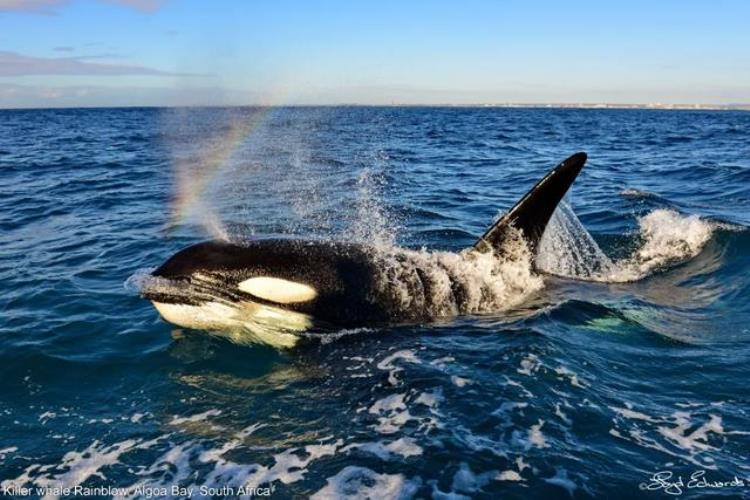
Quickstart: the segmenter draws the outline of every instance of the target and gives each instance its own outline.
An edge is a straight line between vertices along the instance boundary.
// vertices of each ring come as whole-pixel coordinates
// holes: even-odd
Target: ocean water
[[[175,486],[195,488],[191,496],[239,492],[206,488],[268,487],[273,497],[360,498],[619,498],[750,494],[750,485],[716,485],[715,481],[750,481],[750,399],[747,387],[750,353],[750,113],[726,111],[324,107],[306,108],[0,110],[0,484],[1,488],[50,487],[125,488],[109,493],[141,497]],[[503,287],[504,300],[458,316],[447,314],[430,323],[349,330],[308,339],[291,351],[233,343],[204,332],[179,330],[161,320],[151,304],[139,296],[138,279],[182,247],[209,238],[248,238],[283,235],[366,242],[382,248],[407,247],[425,259],[446,258],[466,247],[557,162],[582,149],[590,159],[544,237],[537,263],[544,273],[525,275],[518,268],[496,277],[471,274],[469,278],[502,286],[513,276],[525,285]],[[650,478],[660,472],[684,479],[668,491]],[[710,482],[687,484],[694,473]]]

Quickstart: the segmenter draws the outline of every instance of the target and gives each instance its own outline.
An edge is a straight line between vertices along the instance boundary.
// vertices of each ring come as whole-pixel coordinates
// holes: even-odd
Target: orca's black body
[[[248,304],[271,315],[296,314],[312,320],[305,326],[348,327],[395,321],[425,320],[440,314],[439,307],[430,298],[439,283],[405,252],[385,252],[356,244],[286,239],[263,239],[237,243],[211,241],[198,244],[179,251],[154,272],[153,276],[186,286],[166,289],[158,287],[144,291],[144,295],[152,300],[165,318],[183,326],[193,326],[192,320],[183,320],[182,312],[175,317],[173,305],[200,307],[205,303]],[[555,209],[586,162],[586,153],[577,153],[561,163],[539,182],[504,216],[500,219],[466,252],[501,254],[508,240],[521,235],[533,254]],[[459,280],[450,279],[450,294],[459,312],[462,300],[468,300]],[[398,289],[390,285],[397,273]]]

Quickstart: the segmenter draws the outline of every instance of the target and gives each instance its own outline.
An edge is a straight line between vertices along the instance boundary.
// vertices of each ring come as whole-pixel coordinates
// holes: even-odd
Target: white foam
[[[524,469],[529,468],[531,467],[528,463],[524,462],[523,458],[519,456],[516,460],[515,462],[518,468],[519,472],[523,472]]]
[[[179,444],[170,444],[169,449],[148,468],[137,473],[145,478],[127,488],[131,492],[131,496],[142,497],[137,492],[141,490],[185,483],[195,474],[195,460],[211,467],[205,477],[201,479],[201,485],[210,488],[254,488],[266,487],[278,481],[287,485],[304,479],[311,463],[324,457],[332,456],[341,448],[343,440],[328,443],[308,445],[302,448],[290,448],[274,455],[272,464],[264,465],[253,463],[238,463],[229,458],[228,453],[243,446],[243,439],[265,425],[256,424],[241,431],[217,448],[206,448],[201,442],[189,441]]]
[[[442,392],[442,388],[438,387],[434,391],[430,392],[422,392],[414,401],[415,404],[421,404],[426,406],[432,409],[436,409],[440,402],[444,401],[444,397]]]
[[[713,234],[714,228],[712,224],[696,216],[683,216],[671,210],[660,209],[654,211],[639,219],[639,235],[642,239],[642,244],[630,258],[617,263],[615,267],[609,274],[607,281],[632,281],[640,279],[663,267],[689,259],[698,255]]]
[[[234,462],[226,458],[224,454],[241,446],[242,440],[267,424],[253,424],[237,433],[228,441],[218,448],[205,448],[201,443],[194,441],[188,441],[177,444],[170,443],[167,450],[148,467],[136,473],[144,478],[126,489],[131,492],[128,497],[140,498],[144,496],[143,491],[178,484],[185,484],[195,473],[194,461],[198,460],[213,466],[206,477],[202,480],[202,484],[210,488],[230,487],[235,488],[248,486],[248,482],[258,474],[268,473],[269,468],[256,464],[243,464]]]
[[[662,452],[691,462],[699,466],[715,470],[711,457],[702,456],[701,453],[717,449],[709,443],[712,434],[720,436],[734,433],[723,428],[721,416],[714,414],[708,414],[708,420],[699,424],[692,417],[691,413],[684,411],[676,411],[666,417],[655,417],[627,408],[610,407],[623,419],[621,423],[625,425],[629,419],[649,424],[649,428],[642,428],[638,425],[634,425],[627,429],[611,429],[610,434],[619,438],[632,441],[647,448],[651,448]],[[675,447],[684,453],[674,452]],[[663,438],[660,442],[659,437]]]
[[[579,379],[576,373],[564,366],[560,366],[554,370],[559,376],[568,378],[572,386],[580,388],[585,388],[588,386]]]
[[[389,443],[380,442],[358,443],[350,444],[340,450],[346,452],[354,449],[358,449],[376,456],[383,460],[388,460],[397,455],[405,458],[422,455],[423,451],[422,447],[418,445],[414,439],[409,437],[403,437]]]
[[[393,394],[378,400],[369,408],[368,412],[372,414],[378,414],[384,412],[394,411],[406,409],[405,400],[405,394]]]
[[[314,339],[324,345],[329,344],[345,337],[360,335],[377,332],[377,329],[369,327],[358,327],[356,328],[345,328],[337,330],[333,332],[325,332],[325,334],[318,333],[304,332],[299,333],[299,335],[310,339]]]
[[[403,350],[393,353],[382,360],[375,366],[382,370],[389,370],[388,382],[394,386],[398,385],[398,379],[395,375],[400,372],[404,369],[394,364],[397,361],[402,361],[417,364],[421,364],[421,361],[417,357],[413,350]]]
[[[419,479],[408,480],[401,474],[379,474],[365,467],[353,466],[346,466],[333,477],[327,478],[327,485],[310,497],[314,500],[341,499],[404,499],[411,498],[417,491],[421,483]]]
[[[307,445],[303,450],[306,456],[300,457],[298,449],[289,449],[274,456],[274,463],[272,467],[256,466],[253,474],[244,480],[246,485],[257,487],[277,481],[288,484],[302,480],[307,472],[307,468],[310,463],[323,457],[334,455],[343,443],[342,439],[329,444]],[[223,484],[219,480],[217,484]]]
[[[715,449],[708,444],[708,434],[712,432],[719,435],[724,433],[721,416],[709,414],[709,420],[693,431],[688,433],[688,431],[692,426],[689,413],[685,412],[675,412],[673,415],[674,423],[674,427],[660,426],[657,429],[659,433],[667,438],[674,444],[683,449],[691,452]]]
[[[384,447],[385,450],[391,453],[399,455],[403,457],[408,457],[421,455],[423,451],[422,447],[418,445],[413,438],[403,437],[390,443]]]
[[[175,415],[169,423],[171,425],[180,425],[188,423],[194,423],[204,421],[211,417],[220,415],[222,410],[212,409],[204,412],[185,417],[182,417]]]
[[[90,424],[101,423],[106,424],[110,424],[115,420],[108,418],[103,418],[101,419],[89,419],[87,423]]]
[[[533,354],[529,354],[524,358],[520,362],[521,367],[517,369],[517,372],[529,376],[531,376],[538,371],[541,366],[541,362],[537,356]]]
[[[542,288],[544,280],[533,272],[531,264],[531,255],[523,238],[510,239],[500,256],[493,252],[483,253],[471,251],[459,253],[391,248],[379,252],[378,277],[376,281],[381,292],[388,295],[399,312],[420,312],[431,318],[452,316],[458,314],[471,314],[504,311],[512,309],[524,301],[534,292]]]
[[[451,377],[451,382],[456,386],[462,388],[473,383],[470,379],[465,378],[458,376],[454,375],[452,376]]]
[[[517,471],[511,470],[505,470],[498,473],[496,479],[500,481],[516,481],[514,482],[525,481],[522,477]]]
[[[105,445],[96,440],[84,450],[67,452],[62,458],[59,464],[44,465],[38,464],[33,464],[27,467],[21,475],[14,479],[10,479],[0,482],[0,487],[17,489],[29,484],[35,485],[42,488],[70,488],[83,483],[93,476],[97,476],[106,479],[102,469],[118,463],[121,455],[139,449],[145,449],[154,445],[159,439],[148,441],[143,441],[131,439],[109,445]]]
[[[549,446],[544,435],[541,430],[546,421],[539,419],[537,424],[533,425],[529,430],[528,437],[528,442],[538,448],[545,448],[549,447]]]
[[[626,408],[610,407],[614,411],[625,418],[630,419],[643,420],[649,422],[658,422],[658,420],[651,417],[643,413],[635,411],[630,408]]]
[[[522,391],[525,396],[530,398],[533,397],[533,393],[532,393],[527,389],[523,386],[523,384],[515,380],[510,379],[507,375],[504,375],[505,381],[502,385],[505,385],[518,388]],[[524,373],[523,371],[519,373]]]
[[[428,416],[416,417],[411,414],[406,403],[406,394],[393,394],[377,400],[368,410],[368,413],[378,416],[378,423],[373,427],[377,432],[388,435],[396,433],[406,424],[411,421],[415,421],[419,422],[419,430],[427,430],[440,426],[438,420],[432,416]],[[433,395],[426,396],[420,400],[421,394],[414,402],[423,404],[429,407],[432,414],[437,416],[439,413],[434,406],[439,401],[440,395],[431,396]]]
[[[647,191],[641,190],[634,188],[625,188],[620,194],[625,197],[634,197],[638,198],[647,197],[653,197],[656,196],[652,193]]]
[[[57,414],[55,412],[47,411],[39,415],[38,419],[44,424],[47,420],[51,419],[56,418]]]
[[[405,402],[405,394],[393,394],[377,401],[367,410],[371,414],[380,415],[375,430],[383,434],[392,434],[398,432],[407,422],[413,418],[407,408]]]
[[[393,362],[397,360],[402,360],[413,363],[421,363],[413,350],[402,350],[394,353],[388,356],[382,360],[377,364],[377,367],[382,370],[387,370],[395,368]]]
[[[191,459],[195,454],[195,444],[190,441],[180,444],[169,444],[168,450],[160,456],[149,466],[137,473],[144,478],[125,488],[130,493],[116,498],[142,498],[145,494],[138,494],[150,488],[153,490],[160,487],[170,486],[174,484],[183,484],[194,472],[191,463]],[[154,476],[153,480],[149,476]]]

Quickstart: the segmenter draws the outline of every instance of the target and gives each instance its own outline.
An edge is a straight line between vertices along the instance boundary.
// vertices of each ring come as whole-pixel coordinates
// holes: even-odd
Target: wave
[[[667,268],[689,260],[698,255],[710,240],[717,229],[729,229],[727,225],[707,220],[695,215],[684,215],[670,209],[656,209],[638,218],[638,229],[634,239],[637,246],[627,257],[615,260],[608,257],[584,227],[568,204],[561,204],[554,214],[540,244],[537,265],[541,271],[558,276],[588,281],[619,283],[637,281]]]
[[[648,191],[635,188],[626,188],[620,192],[620,196],[626,198],[657,201],[663,203],[671,203],[661,196],[655,193]]]

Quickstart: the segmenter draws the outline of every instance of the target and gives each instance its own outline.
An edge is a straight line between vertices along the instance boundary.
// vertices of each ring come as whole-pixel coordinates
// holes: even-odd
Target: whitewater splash
[[[509,310],[524,302],[530,295],[543,287],[543,279],[533,271],[532,255],[524,239],[516,237],[509,239],[500,255],[491,252],[481,253],[469,250],[459,253],[439,251],[411,250],[395,247],[383,250],[376,250],[379,267],[377,282],[383,293],[388,293],[401,310],[425,311],[424,317],[435,318],[467,314],[495,312]]]
[[[628,256],[622,259],[613,260],[604,253],[576,216],[569,204],[561,203],[553,216],[541,241],[536,263],[541,271],[558,276],[589,281],[620,283],[640,280],[654,273],[688,260],[698,255],[710,239],[718,225],[694,215],[682,215],[670,209],[658,209],[638,218],[638,231],[635,236],[638,247]]]

